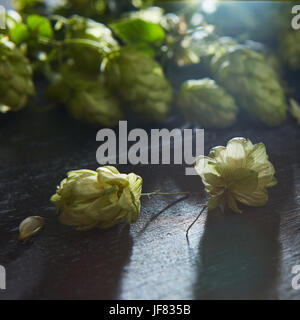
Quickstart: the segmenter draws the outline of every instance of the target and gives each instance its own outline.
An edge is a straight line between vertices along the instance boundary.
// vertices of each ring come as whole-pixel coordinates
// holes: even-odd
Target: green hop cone
[[[68,43],[66,47],[66,55],[74,60],[77,68],[94,73],[98,73],[104,55],[118,48],[118,44],[112,35],[112,32],[106,26],[91,19],[87,19],[76,15],[68,19],[66,39]]]
[[[111,55],[106,63],[105,68],[109,85],[112,89],[117,91],[122,99],[129,104],[131,109],[139,114],[144,118],[157,121],[164,121],[170,109],[170,105],[172,98],[172,89],[165,77],[162,69],[158,63],[151,57],[139,51],[132,47],[124,47],[118,52]]]
[[[109,166],[102,166],[95,171],[89,170],[82,170],[72,171],[68,173],[67,178],[62,181],[58,187],[56,194],[51,197],[51,201],[55,206],[59,214],[59,220],[62,224],[74,226],[79,230],[87,230],[95,227],[102,228],[108,228],[124,221],[129,223],[133,223],[138,219],[140,211],[140,199],[142,187],[142,178],[133,173],[128,174],[121,174],[115,167]]]
[[[267,64],[263,55],[245,47],[237,45],[228,47],[224,54],[214,57],[211,62],[212,71],[217,82],[222,85],[225,89],[235,97],[238,105],[242,108],[247,111],[250,116],[256,120],[270,127],[281,125],[285,118],[287,108],[283,89],[280,84],[277,73]]]
[[[210,197],[208,204],[208,209],[212,210],[221,204],[226,202],[231,209],[238,213],[242,211],[237,207],[237,202],[250,206],[262,206],[266,204],[268,200],[268,193],[267,188],[274,186],[277,182],[274,176],[275,170],[267,155],[265,145],[261,143],[254,145],[250,141],[243,138],[234,138],[228,142],[226,147],[216,147],[211,150],[209,156],[201,156],[197,158],[195,168],[197,172],[201,177],[206,190]]]
[[[279,54],[281,59],[285,65],[286,65],[293,70],[300,70],[300,32],[298,31],[293,31],[285,34],[282,38],[279,48]]]
[[[83,87],[79,89],[79,91],[74,93],[74,96],[70,100],[66,107],[71,116],[76,119],[88,123],[96,124],[100,124],[107,127],[112,127],[118,124],[118,121],[124,119],[125,116],[119,106],[118,102],[112,95],[110,91],[99,82],[86,82]]]
[[[0,38],[0,112],[17,111],[25,107],[27,102],[28,96],[34,94],[34,85],[32,81],[32,69],[28,60],[19,49],[15,47],[13,43]]]
[[[58,81],[51,86],[48,90],[48,95],[64,104],[67,110],[72,117],[83,122],[102,125],[106,127],[112,127],[118,124],[119,121],[125,118],[124,114],[119,105],[118,100],[114,97],[110,91],[102,82],[99,78],[84,74],[64,66],[62,70]]]
[[[200,123],[206,128],[225,128],[231,126],[236,120],[238,109],[232,96],[229,94],[213,80],[207,78],[199,80],[189,80],[183,83],[178,100],[178,106],[189,121]]]

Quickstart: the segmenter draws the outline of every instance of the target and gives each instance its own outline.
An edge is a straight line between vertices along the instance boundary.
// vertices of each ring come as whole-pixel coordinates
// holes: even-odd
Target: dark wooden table
[[[55,212],[49,200],[60,180],[64,178],[67,171],[82,168],[97,169],[96,152],[99,145],[96,141],[96,134],[99,129],[82,125],[72,120],[61,110],[57,109],[50,112],[37,112],[27,109],[20,112],[0,116],[0,264],[7,269],[7,289],[0,291],[0,299],[232,299],[300,299],[300,291],[292,288],[292,267],[300,264],[300,128],[290,117],[280,128],[266,129],[241,120],[234,128],[223,130],[205,130],[205,152],[215,145],[223,145],[232,137],[241,136],[249,138],[255,143],[264,142],[276,170],[278,185],[270,190],[268,205],[260,208],[243,208],[244,213],[239,215],[228,211],[215,210],[207,216],[206,212],[190,232],[190,243],[186,242],[185,231],[207,200],[200,177],[184,175],[184,166],[167,165],[147,166],[119,166],[120,171],[137,173],[144,178],[144,192],[160,189],[172,192],[181,191],[191,191],[190,197],[157,197],[150,201],[143,198],[140,218],[136,224],[117,226],[108,230],[93,230],[86,232],[79,232],[58,223]],[[18,242],[18,225],[25,217],[39,215],[46,218],[46,226],[40,234],[25,244]],[[164,126],[171,128],[182,128],[186,125],[179,115],[173,114]],[[9,1],[1,0],[7,8]],[[297,76],[293,82],[299,83]]]
[[[270,190],[270,200],[264,208],[244,208],[244,214],[216,211],[204,215],[191,231],[189,245],[185,237],[185,231],[207,200],[200,177],[184,175],[184,166],[167,165],[147,166],[120,166],[120,170],[140,174],[144,180],[144,191],[162,190],[171,191],[191,191],[190,197],[157,197],[151,201],[143,198],[140,218],[136,224],[117,226],[108,230],[93,230],[86,232],[79,232],[58,223],[54,210],[49,201],[57,184],[69,170],[84,168],[97,169],[96,154],[98,145],[95,136],[99,128],[91,128],[73,121],[61,110],[57,109],[50,112],[36,112],[29,109],[19,112],[0,116],[0,262],[7,270],[7,289],[0,291],[0,299],[223,299],[300,299],[300,290],[292,290],[292,267],[300,263],[300,129],[291,118],[283,126],[273,129],[262,128],[243,121],[229,130],[205,130],[205,144],[206,154],[211,147],[224,144],[232,137],[241,136],[249,138],[255,143],[263,141],[275,166],[279,184]],[[40,234],[25,244],[18,242],[18,225],[25,217],[39,214],[46,218],[46,226]],[[172,115],[167,123],[167,127],[181,127],[185,125],[178,115]]]

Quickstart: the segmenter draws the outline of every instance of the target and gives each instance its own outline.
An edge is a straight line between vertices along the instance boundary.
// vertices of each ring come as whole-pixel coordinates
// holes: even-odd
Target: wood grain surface
[[[200,177],[194,176],[184,176],[184,166],[172,165],[138,166],[119,166],[120,170],[140,174],[144,180],[144,192],[160,189],[166,191],[191,191],[190,197],[157,197],[152,200],[143,199],[140,218],[136,224],[117,226],[108,230],[93,230],[86,232],[79,232],[58,223],[54,210],[49,201],[58,182],[63,179],[67,171],[82,168],[97,169],[96,154],[97,149],[96,134],[99,128],[91,128],[73,121],[61,110],[57,109],[50,112],[35,112],[29,109],[18,113],[8,114],[0,117],[0,264],[6,267],[7,275],[7,291],[0,291],[0,299],[300,299],[300,290],[292,290],[292,267],[300,263],[300,151],[299,128],[291,118],[281,127],[272,129],[262,128],[246,122],[241,122],[236,127],[225,130],[205,130],[205,151],[216,145],[224,145],[231,137],[242,136],[249,138],[255,143],[262,141],[266,144],[270,159],[274,163],[278,185],[270,190],[270,200],[264,208],[244,208],[244,214],[238,214],[216,210],[203,216],[191,231],[189,244],[186,240],[185,231],[207,200]],[[40,234],[23,245],[17,241],[19,223],[25,218],[32,215],[40,215],[46,218],[46,226]],[[166,126],[182,128],[186,125],[179,115],[172,114]]]

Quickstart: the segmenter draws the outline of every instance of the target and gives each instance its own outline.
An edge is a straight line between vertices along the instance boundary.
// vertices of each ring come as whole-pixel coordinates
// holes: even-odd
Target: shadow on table
[[[203,237],[199,245],[199,260],[197,263],[197,273],[198,277],[194,289],[194,299],[245,299],[276,298],[276,281],[278,269],[280,247],[278,242],[279,216],[277,212],[274,212],[274,217],[268,224],[264,224],[263,220],[253,219],[252,221],[251,212],[246,212],[241,216],[235,216],[231,213],[226,212],[222,213],[217,210],[208,214]],[[270,293],[275,294],[270,297]],[[259,213],[264,214],[263,210]]]
[[[286,206],[293,201],[293,170],[285,169],[282,173],[278,173],[277,178],[282,181],[280,175],[289,175],[290,183],[285,185],[284,194],[280,185],[270,189],[270,202],[264,207],[259,208],[243,207],[244,213],[240,215],[230,212],[227,208],[223,213],[219,208],[207,215],[204,234],[199,244],[197,266],[197,278],[194,287],[194,299],[277,299],[277,281],[280,271],[281,250],[279,240],[280,214],[284,214]]]
[[[132,241],[129,231],[129,226],[121,225],[108,230],[93,230],[86,232],[78,232],[67,228],[66,233],[63,237],[65,239],[57,239],[57,243],[51,248],[44,250],[48,250],[47,257],[52,256],[52,260],[47,262],[42,278],[30,297],[24,297],[27,299],[96,299],[104,300],[109,299],[113,300],[119,298],[121,281],[125,266],[128,264],[132,250]],[[61,235],[61,230],[56,233]]]

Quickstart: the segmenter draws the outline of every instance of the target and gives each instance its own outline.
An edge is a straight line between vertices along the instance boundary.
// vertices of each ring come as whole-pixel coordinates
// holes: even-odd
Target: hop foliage
[[[66,179],[61,182],[57,190],[56,194],[51,197],[52,202],[60,213],[59,221],[64,224],[77,227],[78,230],[87,230],[95,227],[102,228],[107,228],[117,224],[123,221],[128,221],[128,223],[133,223],[138,219],[140,211],[140,199],[142,187],[142,178],[133,173],[128,174],[121,174],[115,167],[109,166],[105,166],[97,169],[97,171],[87,170],[79,170],[69,172]]]
[[[178,101],[178,105],[187,118],[188,119],[193,122],[201,123],[205,128],[225,128],[231,126],[236,120],[238,109],[232,96],[227,93],[223,88],[216,84],[214,80],[206,78],[207,79],[195,80],[187,80],[182,86]]]
[[[27,59],[19,49],[15,47],[13,43],[5,40],[6,39],[0,39],[0,112],[17,111],[25,107],[27,102],[28,96],[34,94],[34,86],[32,80],[32,69]]]
[[[172,97],[172,92],[171,87],[165,77],[162,69],[158,63],[150,56],[143,53],[132,47],[123,47],[120,51],[111,55],[105,67],[107,77],[109,85],[117,91],[122,99],[128,103],[133,111],[138,113],[145,118],[158,121],[163,121],[170,110],[170,104]]]
[[[210,63],[216,80],[230,93],[237,99],[238,105],[247,111],[251,117],[270,127],[280,125],[285,119],[287,109],[283,90],[279,82],[278,76],[274,70],[267,64],[263,55],[245,47],[236,45],[228,47],[225,53],[215,56]]]

